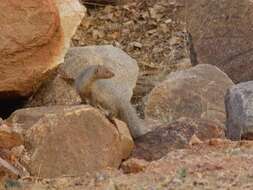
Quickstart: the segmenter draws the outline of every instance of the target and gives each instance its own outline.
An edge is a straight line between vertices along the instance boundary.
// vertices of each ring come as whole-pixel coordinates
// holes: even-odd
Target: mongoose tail
[[[147,133],[148,131],[149,130],[145,128],[144,124],[140,118],[138,116],[135,109],[134,109],[130,103],[131,102],[124,101],[120,101],[118,104],[119,108],[118,112],[119,114],[119,118],[127,124],[131,134],[134,139],[143,135]]]

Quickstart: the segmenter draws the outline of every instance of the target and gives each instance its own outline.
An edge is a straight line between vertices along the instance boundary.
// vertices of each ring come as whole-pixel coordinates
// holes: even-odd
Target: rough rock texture
[[[0,148],[3,149],[10,149],[16,146],[18,146],[23,144],[23,140],[22,136],[18,131],[11,127],[5,124],[1,124],[0,122]]]
[[[136,140],[135,143],[136,146],[132,155],[132,157],[142,159],[149,160],[147,161],[157,160],[161,158],[171,151],[176,149],[180,149],[188,147],[190,139],[193,135],[198,137],[202,141],[214,138],[225,138],[224,130],[219,124],[213,121],[203,119],[195,120],[188,118],[182,118],[178,120],[169,124],[163,125],[141,137]]]
[[[73,86],[73,82],[70,82],[63,79],[60,75],[56,75],[55,78],[53,78],[44,83],[40,88],[29,100],[26,104],[26,107],[47,106],[56,105],[72,105],[79,104],[82,102],[80,97]]]
[[[73,81],[80,73],[83,69],[90,65],[104,65],[114,72],[115,76],[111,79],[103,80],[96,82],[98,87],[104,91],[109,91],[110,94],[112,90],[119,93],[118,96],[123,97],[127,100],[131,99],[134,87],[135,87],[139,69],[135,60],[130,57],[124,52],[118,48],[108,45],[104,46],[95,46],[79,47],[71,48],[68,52],[65,58],[65,62],[59,68],[57,76],[51,81],[50,81],[41,88],[28,103],[27,106],[61,105],[68,105],[79,104],[81,101],[78,94],[73,87]]]
[[[13,1],[7,1],[1,0],[0,7],[1,16],[0,21],[1,25],[0,34],[1,32],[0,39],[1,43],[0,48],[0,98],[11,98],[19,96],[28,96],[37,88],[47,71],[56,66],[63,61],[63,58],[69,46],[70,40],[76,28],[84,15],[85,11],[81,6],[78,0],[66,0],[62,1],[58,0],[35,0]]]
[[[147,167],[149,163],[148,161],[140,159],[132,158],[131,158],[126,161],[122,163],[121,168],[125,174],[136,173],[138,173],[144,171]]]
[[[233,85],[233,83],[230,78],[216,67],[211,65],[202,64],[186,70],[172,73],[168,75],[167,79],[160,84],[155,87],[151,92],[148,98],[147,103],[145,110],[145,116],[149,118],[155,119],[165,123],[173,121],[181,117],[187,117],[195,119],[203,118],[217,121],[225,125],[225,114],[224,97],[227,89]]]
[[[217,141],[215,145],[212,141],[187,149],[174,151],[165,156],[164,158],[157,161],[151,162],[145,170],[136,174],[127,175],[114,171],[101,172],[94,177],[85,176],[77,177],[67,177],[51,180],[47,180],[34,183],[30,182],[25,182],[21,184],[22,188],[17,188],[24,190],[83,190],[85,189],[90,190],[165,190],[176,189],[181,190],[192,189],[196,190],[211,189],[216,189],[251,190],[253,187],[252,181],[253,171],[252,161],[253,163],[253,154],[252,150],[253,146],[253,142],[236,142],[232,143],[228,141]]]
[[[22,157],[22,163],[26,165],[29,171],[32,175],[50,178],[65,175],[82,175],[87,172],[94,173],[102,169],[109,167],[115,168],[119,167],[121,160],[126,158],[130,153],[133,147],[133,141],[130,142],[131,137],[126,125],[120,122],[120,128],[126,128],[124,134],[121,134],[122,130],[118,130],[116,125],[112,124],[101,112],[89,106],[82,105],[66,107],[68,106],[43,107],[23,109],[14,112],[8,121],[13,123],[13,125],[23,128],[23,132],[25,140],[25,146],[27,154]],[[119,123],[118,121],[114,123]]]
[[[116,119],[113,120],[113,121],[116,125],[118,132],[120,135],[120,148],[122,153],[122,157],[123,159],[127,159],[129,156],[129,154],[134,147],[134,143],[131,135],[127,125],[123,121]]]
[[[252,66],[253,56],[252,52],[253,42],[252,38],[253,34],[252,28],[253,26],[253,2],[250,0],[222,0],[224,1],[216,0],[186,0],[187,14],[185,18],[187,18],[188,31],[191,33],[193,45],[192,49],[192,61],[196,64],[212,64],[217,66],[231,77],[234,82],[248,81],[253,79],[253,73]]]
[[[55,3],[59,11],[60,21],[62,28],[63,36],[64,46],[62,46],[62,50],[61,54],[58,58],[59,63],[63,63],[65,55],[69,49],[71,40],[82,20],[86,13],[86,9],[80,4],[79,0],[54,0]]]
[[[229,89],[226,95],[225,103],[226,105],[227,119],[226,128],[227,126],[226,136],[231,139],[234,140],[239,140],[242,138],[253,140],[253,81],[249,81],[251,82],[238,83],[240,84],[234,86]]]

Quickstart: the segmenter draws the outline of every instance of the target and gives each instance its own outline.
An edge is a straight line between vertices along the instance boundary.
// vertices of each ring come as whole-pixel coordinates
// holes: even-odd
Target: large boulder
[[[97,85],[100,90],[107,90],[109,94],[112,92],[119,93],[118,96],[123,97],[127,100],[131,101],[130,100],[132,96],[134,87],[135,87],[138,75],[139,69],[136,61],[119,48],[114,47],[110,45],[105,45],[101,46],[96,46],[78,47],[70,48],[65,58],[65,62],[61,64],[56,75],[56,77],[46,83],[30,100],[27,105],[28,106],[62,105],[68,105],[79,104],[81,101],[79,96],[75,90],[73,84],[74,79],[79,75],[82,70],[91,65],[104,65],[110,69],[115,75],[112,79],[101,80],[97,81]]]
[[[163,125],[148,133],[141,137],[137,138],[135,142],[136,146],[133,152],[132,157],[140,159],[144,159],[148,161],[151,161],[160,159],[168,154],[168,152],[172,151],[176,149],[180,149],[188,147],[192,138],[195,137],[199,139],[199,141],[203,141],[214,138],[224,138],[225,136],[224,130],[220,124],[210,120],[202,119],[182,118],[174,122],[167,124],[163,124]]]
[[[194,64],[210,64],[215,65],[229,75],[235,83],[251,80],[253,79],[253,72],[252,67],[253,55],[252,51],[253,43],[253,29],[252,31],[253,23],[253,2],[250,0],[222,0],[224,1],[216,0],[186,0],[186,4],[187,8],[186,12],[187,24],[187,28],[191,35],[193,45],[191,49],[192,60]]]
[[[109,167],[114,168],[118,168],[122,160],[127,158],[130,154],[134,144],[127,127],[124,123],[116,120],[112,123],[98,110],[89,106],[81,105],[79,106],[64,106],[44,107],[21,109],[13,113],[7,121],[16,127],[22,128],[25,142],[25,153],[21,159],[22,163],[26,166],[32,175],[49,178],[56,177],[64,175],[77,176],[83,175],[89,173],[93,174],[98,171]]]
[[[227,137],[233,140],[239,140],[242,138],[253,140],[253,81],[249,81],[251,82],[245,82],[234,86],[229,89],[226,95],[225,104],[226,102],[227,121],[226,125],[227,129],[226,134]]]
[[[233,83],[229,77],[215,66],[202,64],[189,69],[172,73],[168,75],[167,79],[153,89],[149,95],[145,109],[145,117],[153,119],[165,123],[177,120],[182,117],[186,117],[194,119],[204,118],[203,119],[213,120],[222,124],[225,124],[226,116],[225,112],[224,97],[227,89],[233,85]]]
[[[40,85],[41,81],[46,75],[47,71],[55,67],[62,62],[65,54],[69,46],[71,38],[85,13],[84,9],[80,4],[78,0],[35,0],[13,1],[6,1],[2,0],[0,3],[0,8],[1,16],[0,21],[1,25],[0,32],[0,38],[1,42],[0,49],[0,98],[15,98],[21,96],[28,96]]]

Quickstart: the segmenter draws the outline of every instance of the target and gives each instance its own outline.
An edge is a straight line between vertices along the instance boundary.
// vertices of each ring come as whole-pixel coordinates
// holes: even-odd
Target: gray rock
[[[61,65],[55,77],[42,86],[36,94],[31,98],[27,104],[27,107],[41,106],[58,105],[69,105],[80,104],[81,100],[74,88],[73,81],[80,73],[84,69],[88,66],[93,65],[104,65],[113,71],[115,75],[112,79],[103,80],[97,81],[97,85],[99,89],[109,93],[113,91],[119,93],[118,96],[123,97],[130,102],[137,79],[139,70],[137,62],[120,49],[109,45],[105,45],[103,46],[98,46],[76,47],[70,49],[67,54],[65,58],[65,62]]]
[[[240,83],[240,84],[234,86],[229,89],[226,95],[225,101],[226,107],[227,117],[226,128],[227,126],[226,136],[231,139],[234,140],[239,140],[242,138],[249,139],[253,140],[253,81],[249,81],[249,82]]]
[[[130,100],[133,93],[133,89],[136,85],[139,69],[137,62],[128,55],[125,52],[118,48],[114,47],[110,45],[103,45],[101,46],[74,47],[70,49],[65,58],[65,62],[60,66],[60,71],[66,78],[73,79],[80,74],[81,70],[91,65],[104,65],[110,69],[115,75],[113,78],[106,80],[102,80],[97,82],[101,87],[112,88],[112,87],[116,89],[120,88],[123,96],[128,100]]]

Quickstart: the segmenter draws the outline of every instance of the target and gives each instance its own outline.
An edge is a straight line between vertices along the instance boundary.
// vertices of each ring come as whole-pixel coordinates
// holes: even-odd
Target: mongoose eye
[[[96,68],[95,73],[98,74],[100,69],[98,68]]]

